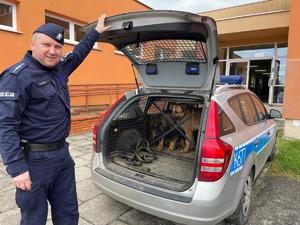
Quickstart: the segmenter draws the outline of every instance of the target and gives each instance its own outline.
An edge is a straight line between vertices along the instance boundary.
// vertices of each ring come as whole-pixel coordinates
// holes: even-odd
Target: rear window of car
[[[134,44],[127,45],[120,49],[121,51],[137,64],[141,65],[146,64],[164,62],[184,62],[207,63],[207,50],[206,43],[204,42],[192,40],[179,40],[153,40],[139,43],[139,44],[134,43]]]
[[[223,110],[220,110],[219,113],[219,128],[220,136],[222,136],[227,135],[236,131],[236,130],[233,124]]]

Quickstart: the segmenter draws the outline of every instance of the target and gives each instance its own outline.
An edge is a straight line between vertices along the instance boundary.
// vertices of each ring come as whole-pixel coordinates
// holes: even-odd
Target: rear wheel
[[[243,193],[238,206],[234,214],[228,218],[228,220],[231,224],[236,225],[245,225],[249,217],[251,202],[252,193],[253,189],[253,171],[251,171],[245,181],[244,186]]]

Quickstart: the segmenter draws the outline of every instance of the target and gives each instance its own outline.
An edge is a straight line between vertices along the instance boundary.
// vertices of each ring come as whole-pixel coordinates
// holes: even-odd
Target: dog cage
[[[201,99],[170,97],[143,97],[131,103],[116,114],[110,123],[107,133],[106,155],[109,162],[125,168],[157,177],[175,181],[186,184],[193,180],[194,174],[195,163],[197,159],[196,148],[201,117],[201,113],[203,106]]]

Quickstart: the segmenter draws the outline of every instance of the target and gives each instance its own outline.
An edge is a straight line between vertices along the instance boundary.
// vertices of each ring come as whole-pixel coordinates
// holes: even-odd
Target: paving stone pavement
[[[92,153],[92,133],[82,134],[82,135],[71,136],[67,139],[70,144],[70,152],[76,164],[75,168],[80,218],[79,221],[79,225],[180,225],[180,224],[159,218],[132,208],[126,205],[116,201],[107,196],[100,191],[94,188],[90,176],[89,164]],[[20,213],[15,203],[15,189],[10,182],[10,177],[5,173],[5,168],[0,157],[0,225],[19,225]],[[283,220],[281,214],[281,220],[269,219],[267,215],[273,215],[272,207],[268,207],[269,212],[267,212],[258,216],[258,211],[265,212],[262,205],[258,204],[258,208],[254,205],[252,212],[252,216],[250,213],[249,225],[281,225],[283,221],[291,221],[285,224],[299,224],[300,218],[295,213],[297,210],[285,212],[285,218],[289,218],[289,220]],[[263,179],[265,172],[264,172],[256,184],[256,186],[263,186],[270,187]],[[299,183],[291,182],[296,188],[294,193],[300,193],[298,186]],[[50,212],[46,225],[52,225]],[[263,198],[266,194],[264,193],[258,196],[260,197],[253,200],[257,201]],[[297,202],[300,199],[296,199],[293,207],[298,209],[297,205],[299,206]],[[276,183],[272,177],[273,182],[272,187],[276,188]],[[226,225],[225,221],[217,225]],[[272,190],[266,189],[269,192],[273,192]],[[259,195],[262,192],[256,191]],[[271,202],[272,202],[272,199],[267,199]],[[290,219],[291,215],[295,217]],[[283,189],[286,186],[282,185]],[[273,198],[276,198],[275,194]],[[281,207],[279,210],[282,211]]]
[[[110,198],[97,189],[95,189],[91,181],[90,174],[89,165],[92,154],[92,133],[82,134],[82,135],[71,136],[67,139],[70,144],[69,150],[75,162],[75,168],[78,198],[80,218],[79,221],[79,225],[137,225],[141,224],[166,225],[176,225],[176,223],[158,218],[131,208],[126,205],[116,201]],[[19,225],[20,217],[20,213],[15,203],[15,187],[10,183],[11,179],[6,173],[5,168],[0,157],[0,225]],[[47,225],[52,225],[50,212],[48,218]]]

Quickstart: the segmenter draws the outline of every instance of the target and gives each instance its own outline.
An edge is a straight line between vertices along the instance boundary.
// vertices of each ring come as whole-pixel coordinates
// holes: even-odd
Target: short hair
[[[32,37],[32,41],[34,41],[40,37],[40,33],[33,33]]]

